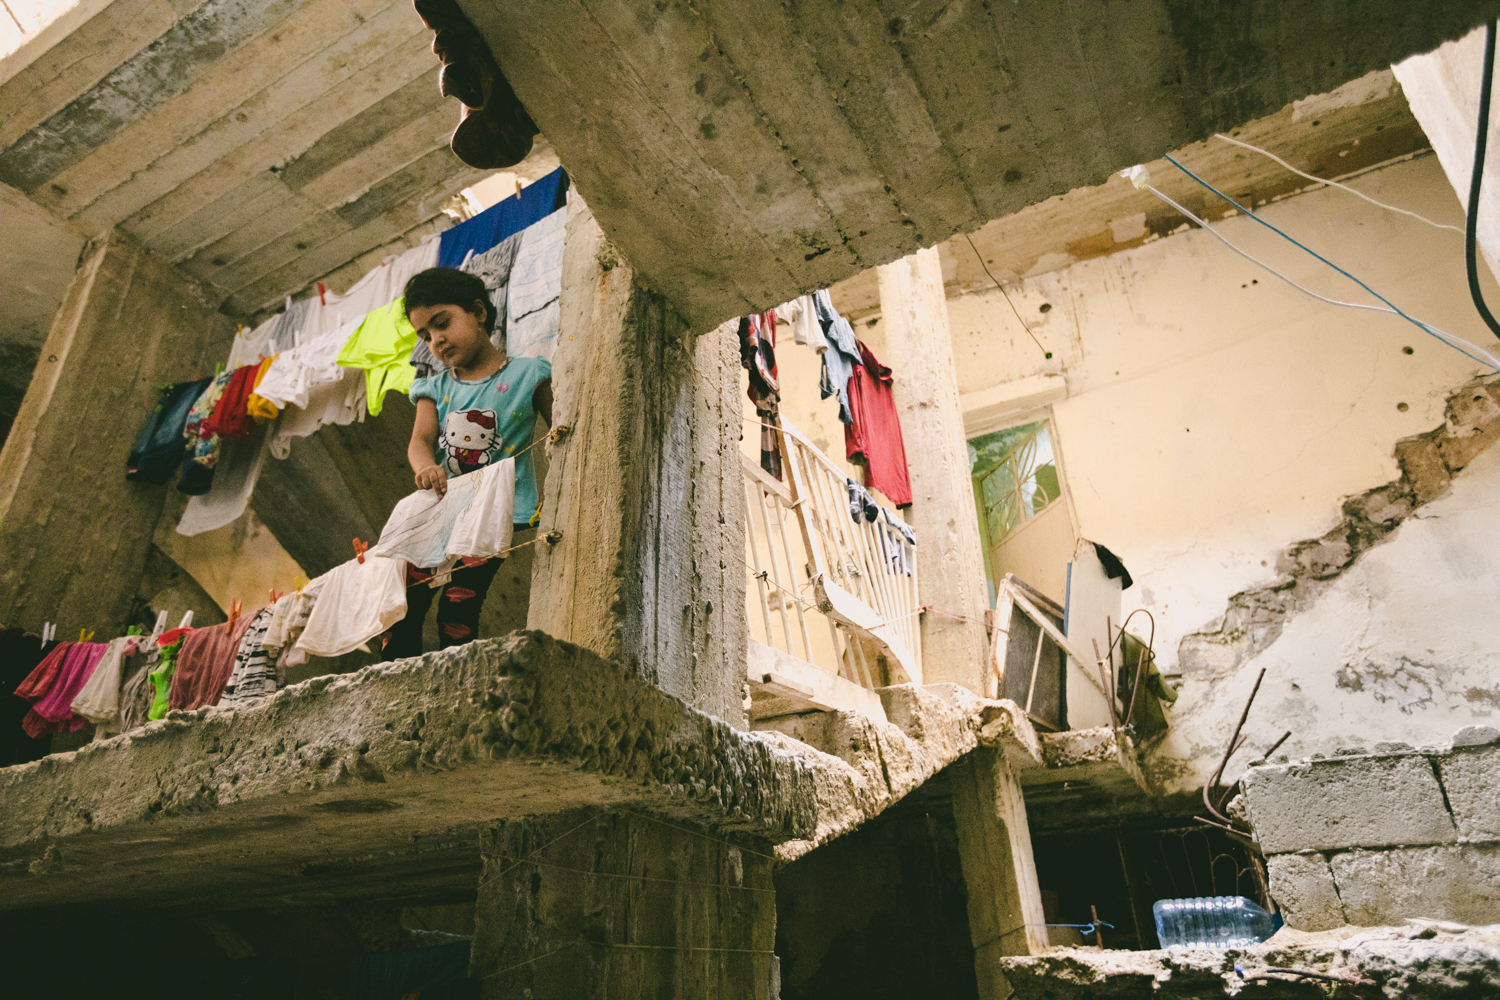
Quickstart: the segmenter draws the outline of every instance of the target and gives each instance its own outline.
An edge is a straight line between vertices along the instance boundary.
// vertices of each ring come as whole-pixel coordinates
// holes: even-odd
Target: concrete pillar
[[[916,531],[920,599],[947,614],[924,613],[921,624],[923,678],[926,683],[954,682],[982,695],[987,642],[982,618],[988,605],[981,540],[973,495],[941,267],[936,249],[926,249],[878,269],[882,343],[868,341],[880,360],[894,369],[893,396],[901,422],[914,502],[905,515]]]
[[[541,819],[506,823],[482,835],[483,872],[477,901],[470,977],[479,980],[484,998],[541,997],[597,998],[648,997],[658,1000],[716,997],[770,1000],[779,994],[775,946],[776,911],[771,852],[736,847],[726,841],[633,814],[576,811]]]
[[[137,431],[159,396],[159,386],[211,373],[214,363],[227,355],[234,324],[201,297],[195,284],[171,266],[120,235],[87,249],[41,350],[39,362],[0,458],[0,621],[39,629],[45,620],[115,634],[125,624],[150,552],[153,534],[170,486],[126,482],[125,467]]]
[[[997,960],[1001,957],[1044,953],[1047,943],[1045,920],[1022,792],[1001,751],[981,747],[951,766],[952,800],[962,868],[967,890],[970,931],[974,948],[979,997],[1000,999],[1010,992]]]
[[[550,463],[539,535],[561,532],[555,542],[537,542],[527,625],[630,665],[641,677],[703,711],[742,727],[746,646],[743,500],[738,442],[741,422],[737,349],[731,338],[693,335],[660,297],[637,282],[582,203],[575,200],[567,226],[558,346],[554,359],[554,421],[570,430],[549,448]]]

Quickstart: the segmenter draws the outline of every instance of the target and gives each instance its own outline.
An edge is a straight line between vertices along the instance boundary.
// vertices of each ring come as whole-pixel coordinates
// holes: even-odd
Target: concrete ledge
[[[1453,843],[1458,836],[1432,765],[1420,754],[1406,753],[1397,755],[1341,757],[1251,768],[1242,779],[1246,806],[1257,839],[1266,854],[1329,849]]]
[[[335,898],[370,873],[348,860],[447,851],[448,863],[477,873],[478,829],[498,819],[549,814],[581,806],[632,806],[696,825],[776,842],[812,835],[818,824],[813,762],[698,712],[588,651],[531,631],[295,685],[251,710],[176,713],[142,730],[0,772],[0,909],[123,899],[157,905],[229,895],[240,904],[253,896]]]
[[[1500,926],[1473,927],[1430,921],[1414,921],[1403,926],[1304,933],[1286,927],[1268,941],[1248,949],[1223,951],[1178,949],[1128,952],[1074,948],[1056,949],[1044,956],[1000,959],[1016,1000],[1158,997],[1165,998],[1255,997],[1259,1000],[1291,1000],[1327,996],[1456,998],[1500,996]],[[1272,967],[1301,969],[1375,984],[1357,992],[1337,984],[1313,985],[1266,973]],[[1238,964],[1248,976],[1268,976],[1249,984],[1234,970]]]

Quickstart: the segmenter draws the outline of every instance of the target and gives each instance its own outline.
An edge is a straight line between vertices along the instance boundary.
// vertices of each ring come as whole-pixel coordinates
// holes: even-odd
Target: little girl
[[[451,268],[432,268],[414,275],[405,286],[404,313],[445,368],[432,376],[415,380],[409,394],[418,411],[407,453],[417,487],[445,494],[449,477],[471,472],[520,452],[531,444],[537,414],[552,426],[551,362],[538,358],[511,358],[491,341],[497,315],[481,278]],[[464,560],[443,588],[436,619],[443,648],[475,639],[482,603],[503,559],[497,557],[480,561]],[[385,634],[382,655],[387,661],[422,654],[422,626],[434,596],[429,573],[408,566],[408,615]],[[526,530],[539,501],[530,451],[516,458],[515,530]]]

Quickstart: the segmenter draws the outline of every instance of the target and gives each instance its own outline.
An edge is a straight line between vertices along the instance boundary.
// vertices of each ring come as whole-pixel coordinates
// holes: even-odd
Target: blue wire
[[[1168,153],[1164,158],[1199,184],[1230,204],[1249,218],[1274,232],[1349,279],[1390,308],[1399,316],[1421,329],[1442,343],[1475,361],[1490,367],[1487,363],[1441,337],[1425,323],[1410,316],[1361,280],[1275,226],[1259,217],[1252,209],[1240,204],[1181,164]]]

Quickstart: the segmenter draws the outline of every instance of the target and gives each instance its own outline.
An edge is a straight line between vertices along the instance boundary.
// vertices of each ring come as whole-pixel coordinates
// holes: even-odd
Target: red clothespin
[[[242,603],[240,599],[236,599],[231,602],[229,613],[229,620],[232,624],[240,616],[242,609]]]
[[[322,282],[318,282],[316,286],[320,301],[320,305],[326,305],[325,290],[326,292],[325,286]]]
[[[272,588],[268,592],[268,604],[274,604],[279,601],[283,594]]]
[[[369,545],[363,542],[356,536],[352,541],[357,561],[362,565],[365,561],[365,553],[369,550]]]

